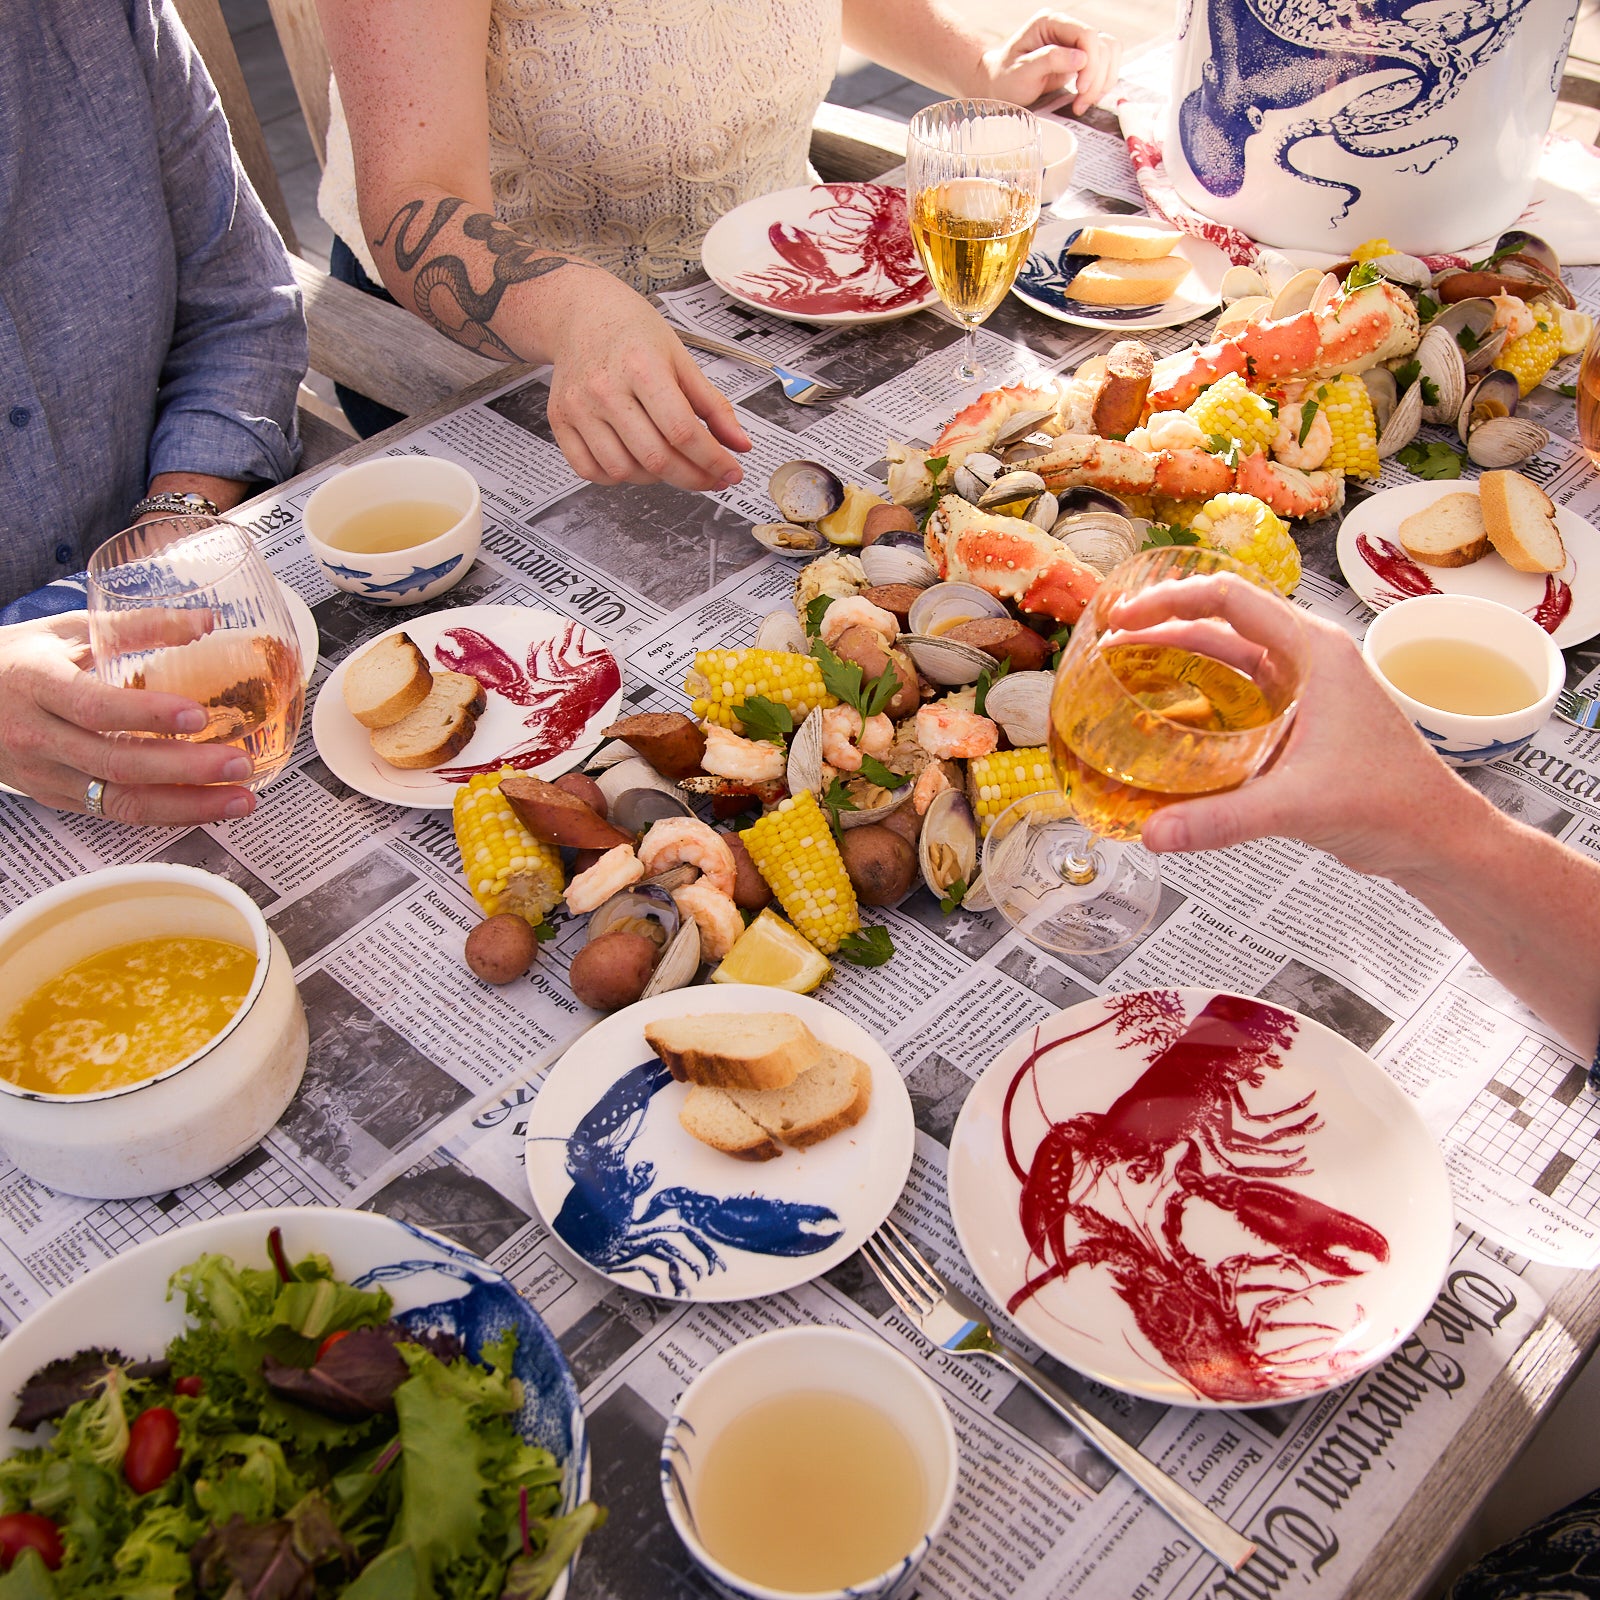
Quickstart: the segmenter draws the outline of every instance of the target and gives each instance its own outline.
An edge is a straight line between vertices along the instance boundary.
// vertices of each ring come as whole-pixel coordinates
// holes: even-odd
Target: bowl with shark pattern
[[[305,541],[331,584],[380,607],[412,606],[442,594],[459,582],[476,560],[482,536],[482,496],[474,475],[456,463],[427,455],[382,456],[347,468],[322,483],[309,497],[302,518]]]

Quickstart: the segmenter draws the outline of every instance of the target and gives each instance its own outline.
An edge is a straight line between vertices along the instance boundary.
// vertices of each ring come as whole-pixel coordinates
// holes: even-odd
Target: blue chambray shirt
[[[122,528],[153,475],[172,470],[278,482],[295,468],[295,395],[307,361],[301,301],[281,241],[233,156],[228,129],[211,82],[167,0],[0,0],[0,603],[83,565],[95,546]]]

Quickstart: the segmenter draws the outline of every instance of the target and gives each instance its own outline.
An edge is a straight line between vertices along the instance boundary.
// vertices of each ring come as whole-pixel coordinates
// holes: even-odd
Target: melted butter
[[[199,1050],[234,1018],[251,986],[257,961],[254,951],[217,939],[180,937],[141,940],[97,953],[44,983],[8,1017],[0,1031],[0,1076],[21,1088],[43,1093],[88,1094],[124,1087],[159,1074]]]

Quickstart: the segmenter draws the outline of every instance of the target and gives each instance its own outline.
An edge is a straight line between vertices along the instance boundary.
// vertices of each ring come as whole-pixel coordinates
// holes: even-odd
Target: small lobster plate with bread
[[[1574,646],[1600,632],[1600,533],[1580,516],[1549,500],[1533,482],[1514,471],[1486,472],[1477,480],[1455,479],[1408,484],[1371,495],[1345,515],[1336,541],[1339,565],[1352,590],[1375,611],[1420,593],[1470,594],[1519,610],[1541,624],[1558,647]]]
[[[783,1292],[810,1281],[849,1257],[889,1214],[904,1185],[914,1149],[911,1102],[892,1059],[860,1026],[815,999],[767,987],[729,984],[677,990],[643,1000],[597,1024],[550,1069],[528,1116],[524,1162],[540,1216],[568,1248],[591,1267],[627,1288],[670,1300],[727,1301]]]
[[[423,615],[391,628],[342,661],[321,687],[312,715],[312,733],[319,754],[335,777],[367,796],[398,805],[448,810],[460,786],[475,774],[509,766],[552,780],[588,758],[621,705],[621,666],[598,634],[567,618],[540,609],[506,605],[480,605]]]
[[[1158,220],[1138,215],[1094,214],[1041,222],[1012,292],[1027,305],[1052,319],[1090,328],[1139,330],[1174,326],[1211,312],[1219,306],[1222,277],[1231,263],[1221,251],[1204,240],[1182,234]]]

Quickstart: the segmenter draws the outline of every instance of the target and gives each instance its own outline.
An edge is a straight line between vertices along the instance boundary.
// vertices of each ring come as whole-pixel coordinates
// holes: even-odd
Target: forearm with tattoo
[[[462,235],[483,245],[492,259],[491,280],[482,291],[473,287],[467,261],[446,246],[428,254],[445,227],[468,205],[462,198],[450,197],[435,202],[432,215],[413,238],[413,231],[430,203],[420,197],[400,205],[381,235],[371,241],[375,252],[389,243],[396,264],[403,273],[412,274],[411,295],[418,316],[453,339],[485,355],[513,360],[526,359],[490,327],[507,289],[569,266],[595,268],[593,263],[540,249],[489,213],[470,211],[456,223]]]

